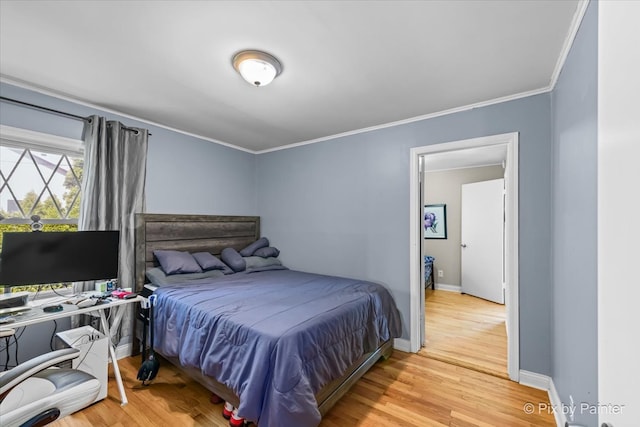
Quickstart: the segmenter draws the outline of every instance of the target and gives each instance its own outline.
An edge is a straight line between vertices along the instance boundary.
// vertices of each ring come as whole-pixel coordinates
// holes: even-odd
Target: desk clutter
[[[134,293],[129,289],[121,289],[119,288],[114,290],[101,292],[89,292],[78,295],[68,299],[64,302],[67,304],[74,304],[80,308],[87,307],[102,303],[107,303],[119,299],[127,299],[134,298],[138,295]]]

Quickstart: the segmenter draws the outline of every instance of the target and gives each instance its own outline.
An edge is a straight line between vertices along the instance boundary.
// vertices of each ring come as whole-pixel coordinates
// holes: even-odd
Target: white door
[[[638,162],[640,155],[640,130],[637,125],[640,112],[637,96],[640,91],[640,61],[637,54],[640,32],[637,24],[640,20],[640,2],[598,2],[598,144],[598,210],[597,214],[598,242],[598,309],[597,313],[598,365],[598,400],[588,407],[578,407],[577,411],[598,413],[599,425],[605,422],[614,427],[636,427],[640,425],[640,396],[638,366],[640,348],[638,328],[640,324],[638,262],[640,235],[638,216],[640,209],[637,187],[640,177]]]
[[[462,292],[504,305],[503,282],[503,230],[504,214],[503,199],[504,179],[492,180],[461,185],[461,282]]]

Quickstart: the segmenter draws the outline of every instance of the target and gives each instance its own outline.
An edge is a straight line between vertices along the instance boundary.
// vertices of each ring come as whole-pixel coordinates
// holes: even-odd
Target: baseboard
[[[519,383],[523,385],[527,386],[541,390],[548,391],[550,387],[551,378],[549,376],[536,373],[524,370],[519,370]]]
[[[563,404],[559,396],[558,392],[552,379],[550,379],[550,386],[548,391],[550,402],[553,408],[564,408]],[[564,410],[555,410],[554,415],[557,427],[565,427],[567,421],[566,415]]]
[[[132,352],[132,343],[128,342],[130,343],[126,343],[118,345],[115,349],[116,358],[119,360],[127,357],[131,356]]]
[[[519,383],[523,385],[542,390],[547,391],[553,412],[557,427],[564,427],[567,420],[565,415],[562,410],[564,407],[551,377],[544,375],[520,369],[519,374],[520,379]],[[536,402],[530,402],[536,405]]]
[[[461,293],[461,285],[453,285],[442,283],[440,283],[436,282],[435,287],[436,290],[441,290],[453,292]]]
[[[396,338],[393,345],[394,349],[405,352],[411,352],[411,350],[410,341],[406,339]]]

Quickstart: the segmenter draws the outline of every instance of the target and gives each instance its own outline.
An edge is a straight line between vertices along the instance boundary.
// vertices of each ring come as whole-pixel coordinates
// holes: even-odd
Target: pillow
[[[252,256],[256,250],[264,247],[268,247],[269,245],[269,241],[266,237],[262,237],[241,250],[240,255],[244,257]]]
[[[288,268],[282,265],[268,265],[270,266],[258,267],[257,267],[245,270],[245,274],[257,273],[258,272],[277,270],[288,270]]]
[[[212,254],[208,252],[200,252],[192,254],[192,255],[200,266],[204,271],[213,270],[222,270],[224,274],[232,274],[233,270],[223,262]]]
[[[258,256],[264,258],[276,257],[280,255],[280,251],[272,246],[268,246],[265,248],[261,248],[257,250],[253,253],[253,256]]]
[[[234,272],[244,271],[246,267],[246,263],[244,258],[238,252],[238,251],[232,248],[224,248],[221,253],[221,258],[223,262],[233,269]]]
[[[245,257],[244,260],[246,265],[246,269],[252,269],[259,268],[276,265],[281,266],[282,264],[280,260],[274,257],[269,257],[265,258],[258,256],[252,256],[250,257]]]
[[[156,250],[152,252],[158,260],[165,274],[192,273],[201,273],[202,269],[194,258],[190,253],[172,250]]]
[[[253,256],[256,256],[264,258],[273,257],[278,257],[280,253],[280,252],[277,248],[273,247],[262,247],[264,248],[257,249],[253,254]]]
[[[198,273],[176,274],[167,276],[161,268],[156,267],[147,270],[146,275],[152,284],[158,286],[163,286],[174,284],[186,284],[191,281],[210,278],[222,277],[225,274],[220,270],[211,270],[206,272]]]

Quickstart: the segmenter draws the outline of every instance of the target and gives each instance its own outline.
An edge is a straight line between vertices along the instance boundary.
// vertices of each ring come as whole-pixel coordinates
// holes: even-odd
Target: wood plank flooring
[[[529,388],[507,380],[422,356],[395,351],[390,359],[376,364],[329,412],[321,423],[320,427],[369,426],[457,426],[461,427],[478,426],[486,427],[507,426],[554,426],[553,416],[545,411],[536,411],[530,415],[523,410],[525,403],[533,403],[536,409],[540,402],[549,403],[546,392]],[[222,404],[210,404],[208,391],[181,373],[168,362],[162,360],[159,375],[151,385],[143,386],[136,379],[140,358],[123,358],[119,362],[129,402],[127,406],[120,406],[119,396],[115,380],[110,373],[108,398],[50,425],[59,427],[200,426],[228,426],[228,422],[221,416]]]
[[[468,295],[447,291],[426,289],[425,294],[425,322],[426,346],[420,350],[420,354],[431,358],[508,379],[507,368],[507,341],[505,320],[506,316],[505,306]]]

